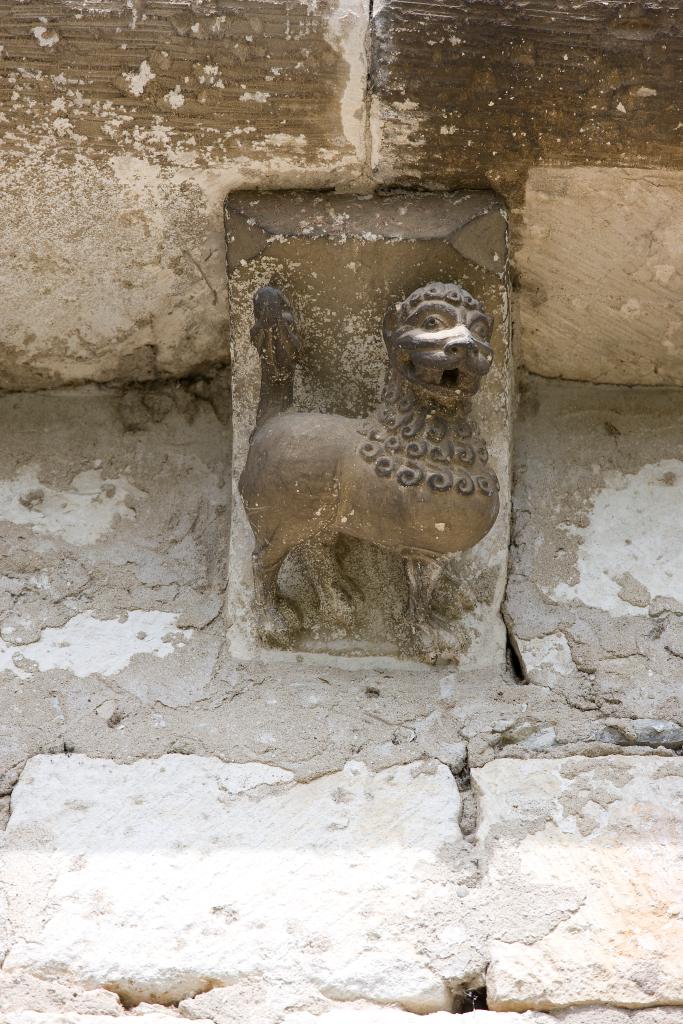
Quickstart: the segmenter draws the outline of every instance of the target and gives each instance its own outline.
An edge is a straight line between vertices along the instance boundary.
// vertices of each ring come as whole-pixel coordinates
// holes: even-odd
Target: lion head
[[[412,292],[405,300],[391,305],[384,316],[383,334],[391,367],[396,374],[408,383],[417,395],[446,408],[453,408],[463,399],[476,393],[483,377],[491,367],[493,352],[490,342],[493,320],[483,309],[482,304],[456,283],[434,282]]]

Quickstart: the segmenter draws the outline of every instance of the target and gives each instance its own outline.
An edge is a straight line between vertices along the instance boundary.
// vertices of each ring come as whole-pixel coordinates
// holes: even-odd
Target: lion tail
[[[261,387],[256,422],[256,426],[266,419],[289,408],[292,404],[294,373],[301,345],[294,312],[284,293],[272,284],[261,288],[253,295],[254,323],[250,333],[251,341],[259,355],[261,367]]]

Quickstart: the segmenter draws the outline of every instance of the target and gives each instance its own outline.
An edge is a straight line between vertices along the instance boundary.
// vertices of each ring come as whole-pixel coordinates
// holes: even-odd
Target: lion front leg
[[[300,628],[300,622],[294,610],[278,593],[277,582],[279,571],[288,551],[274,550],[271,543],[259,547],[252,553],[252,562],[257,634],[263,643],[284,649],[291,646],[293,638]]]
[[[405,555],[404,560],[409,590],[408,602],[406,610],[408,645],[411,654],[433,664],[446,659],[447,648],[439,628],[439,620],[432,608],[433,595],[442,573],[442,563],[437,559],[424,556]]]

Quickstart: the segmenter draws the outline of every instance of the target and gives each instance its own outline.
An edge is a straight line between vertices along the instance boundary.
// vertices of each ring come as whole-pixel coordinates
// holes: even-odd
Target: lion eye
[[[440,322],[438,318],[434,316],[429,316],[424,322],[424,326],[428,329],[435,329],[440,326]]]

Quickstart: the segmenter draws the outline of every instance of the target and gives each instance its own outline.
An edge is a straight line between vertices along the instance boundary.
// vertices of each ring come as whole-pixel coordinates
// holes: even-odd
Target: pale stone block
[[[135,1024],[178,1024],[179,1018],[176,1013],[171,1010],[166,1011],[160,1008],[151,1008],[140,1013],[135,1013],[124,1018],[123,1014],[114,1016],[106,1015],[92,1015],[69,1011],[39,1011],[23,1010],[9,1013],[3,1020],[3,1024],[119,1024],[123,1019],[131,1021]],[[208,1019],[195,1018],[195,1024],[215,1024]]]
[[[672,1006],[630,1011],[614,1007],[590,1006],[581,1008],[573,1008],[553,1014],[529,1010],[521,1012],[505,1011],[475,1010],[467,1014],[467,1024],[680,1024],[683,1019],[683,1009]],[[394,1008],[373,1006],[366,1004],[355,1003],[329,1009],[318,1015],[307,1012],[288,1014],[284,1020],[284,1024],[448,1024],[452,1024],[453,1015],[445,1012],[417,1016],[409,1012]]]
[[[593,758],[577,757],[554,760],[497,760],[472,773],[480,799],[480,841],[488,895],[492,938],[487,985],[489,1006],[495,1010],[553,1009],[591,1004],[605,1004],[632,1008],[683,1003],[683,857],[683,765],[675,758],[614,756]]]
[[[435,952],[446,912],[453,919],[458,881],[467,873],[469,860],[458,824],[460,798],[454,778],[447,768],[434,760],[372,773],[359,761],[307,784],[295,783],[291,772],[263,764],[227,764],[214,758],[174,755],[122,765],[111,761],[59,755],[32,758],[14,790],[1,870],[9,905],[9,932],[4,970],[107,987],[127,1002],[180,1000],[213,988],[247,982],[285,987],[293,999],[303,992],[340,1000],[365,999],[425,1012],[449,1008],[452,998],[447,981],[457,986]]]
[[[283,1024],[453,1024],[453,1013],[441,1012],[419,1016],[396,1008],[351,1004],[344,1007],[334,1008],[315,1016],[307,1012],[287,1015]],[[467,1015],[467,1024],[544,1024],[551,1024],[552,1018],[542,1014],[526,1013],[493,1013],[476,1009]]]
[[[521,356],[528,369],[543,376],[619,384],[683,384],[683,244],[683,175],[680,171],[594,167],[532,168],[527,183],[521,242],[517,257],[521,274],[520,315]]]

